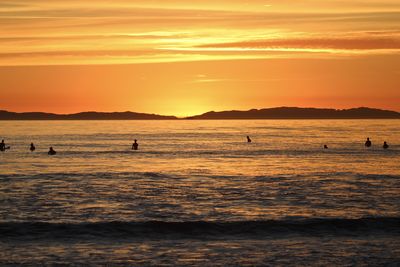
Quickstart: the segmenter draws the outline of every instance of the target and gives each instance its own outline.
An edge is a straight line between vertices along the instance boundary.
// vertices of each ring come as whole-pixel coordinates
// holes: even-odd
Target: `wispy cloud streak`
[[[160,62],[171,61],[188,61],[244,58],[295,57],[329,53],[338,55],[364,53],[398,53],[399,48],[400,4],[393,0],[378,1],[370,0],[363,1],[363,6],[359,0],[348,1],[328,0],[323,2],[315,0],[307,0],[295,2],[286,0],[254,1],[247,3],[240,1],[186,1],[180,0],[156,1],[135,1],[119,0],[112,2],[99,0],[91,1],[76,1],[17,0],[0,2],[0,65],[60,64],[72,62],[66,57],[73,57],[74,64],[106,63],[115,64],[120,62],[119,57],[128,56],[124,61],[129,63],[156,62],[158,56]]]
[[[205,48],[255,48],[253,49],[262,48],[308,48],[325,49],[358,50],[372,50],[389,49],[400,50],[400,36],[398,37],[374,38],[340,38],[342,37],[334,38],[329,37],[321,38],[288,39],[281,39],[263,40],[228,43],[210,44],[199,46]]]

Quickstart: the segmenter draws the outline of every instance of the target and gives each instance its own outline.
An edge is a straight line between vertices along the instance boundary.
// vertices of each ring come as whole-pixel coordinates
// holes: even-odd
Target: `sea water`
[[[173,120],[169,121],[1,121],[0,136],[12,149],[0,153],[0,265],[108,265],[115,266],[150,265],[250,265],[378,265],[385,264],[400,265],[400,120],[254,120],[208,121]],[[374,144],[370,149],[363,146],[368,136]],[[135,151],[131,149],[134,138],[138,140],[139,150]],[[46,155],[51,145],[58,153],[54,156]],[[387,151],[381,148],[385,140],[391,146]],[[30,142],[35,143],[36,151],[29,152]],[[247,143],[246,135],[251,137],[253,143]]]

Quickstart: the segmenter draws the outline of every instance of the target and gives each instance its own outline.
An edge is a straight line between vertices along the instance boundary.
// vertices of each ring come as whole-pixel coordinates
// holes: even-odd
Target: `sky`
[[[84,111],[132,111],[170,115],[185,116],[220,110],[263,108],[282,106],[345,108],[365,106],[400,111],[400,1],[396,0],[216,0],[89,0],[2,0],[0,4],[0,109],[19,112],[34,111],[69,113]]]

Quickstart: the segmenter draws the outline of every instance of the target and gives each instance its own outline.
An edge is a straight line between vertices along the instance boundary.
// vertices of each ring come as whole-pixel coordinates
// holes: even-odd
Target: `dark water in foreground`
[[[140,122],[3,122],[0,137],[5,139],[12,149],[0,155],[0,265],[102,265],[121,266],[144,265],[196,265],[200,266],[231,265],[316,266],[337,265],[383,265],[400,266],[400,121],[313,121],[190,121],[168,122],[162,121]],[[363,142],[366,137],[371,137],[374,145],[371,149],[364,149]],[[140,151],[130,151],[132,139],[139,139]],[[53,146],[59,153],[54,157],[47,156],[48,146]],[[28,151],[30,142],[34,142],[38,148],[33,154]],[[384,140],[392,146],[386,151],[380,148]],[[245,143],[245,135],[251,135],[254,142],[250,144]],[[321,149],[324,143],[330,145],[328,150]]]

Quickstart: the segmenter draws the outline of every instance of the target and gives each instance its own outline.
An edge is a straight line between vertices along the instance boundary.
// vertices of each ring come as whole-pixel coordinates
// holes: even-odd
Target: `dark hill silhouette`
[[[238,110],[215,112],[213,111],[205,113],[201,115],[189,117],[186,119],[400,119],[400,113],[393,111],[384,110],[361,107],[360,108],[344,109],[340,110],[336,109],[300,108],[296,107],[277,107],[279,108],[259,109],[254,109],[246,111],[236,111]]]
[[[178,119],[174,116],[165,116],[153,114],[140,113],[130,112],[114,112],[110,113],[102,112],[84,112],[73,114],[58,114],[38,112],[17,113],[13,112],[4,111],[0,111],[0,120],[169,120]]]
[[[393,111],[360,107],[362,108],[342,109],[344,110],[334,109],[302,108],[293,107],[277,107],[279,108],[259,109],[254,109],[246,111],[236,111],[238,110],[216,112],[212,111],[200,115],[184,118],[185,119],[199,120],[204,119],[293,119],[400,119],[400,113]],[[179,118],[172,116],[165,116],[161,115],[131,112],[114,112],[110,113],[102,112],[84,112],[73,114],[58,114],[38,112],[33,112],[19,113],[4,111],[0,110],[0,120],[175,120]]]

